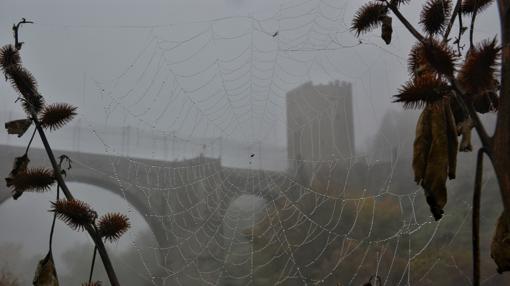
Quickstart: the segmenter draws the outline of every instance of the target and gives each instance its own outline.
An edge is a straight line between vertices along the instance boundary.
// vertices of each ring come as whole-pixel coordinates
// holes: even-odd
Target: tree
[[[3,46],[0,50],[0,68],[3,72],[6,80],[10,82],[19,95],[18,99],[28,117],[6,123],[5,126],[9,134],[14,134],[20,137],[33,125],[35,126],[32,136],[23,155],[15,158],[13,168],[6,180],[7,187],[11,188],[13,199],[19,199],[26,191],[41,192],[48,191],[56,182],[57,188],[56,201],[52,203],[53,220],[50,233],[48,254],[39,262],[34,279],[34,285],[58,285],[58,278],[52,255],[52,241],[56,217],[61,219],[73,229],[78,231],[87,230],[95,245],[88,283],[83,285],[99,285],[99,282],[92,282],[96,253],[99,253],[109,279],[112,286],[119,286],[118,280],[105,247],[103,241],[115,241],[130,228],[129,220],[125,215],[117,213],[108,213],[98,218],[97,213],[85,202],[75,199],[64,181],[66,171],[61,167],[64,162],[68,163],[67,170],[71,169],[71,161],[66,155],[60,155],[58,164],[45,132],[61,128],[75,117],[77,108],[66,103],[46,104],[44,99],[38,90],[36,81],[32,74],[22,65],[20,53],[23,43],[19,41],[19,28],[24,24],[33,23],[24,19],[13,26],[15,44]],[[39,135],[51,164],[51,168],[29,168],[29,150],[36,133]],[[59,199],[61,189],[66,198]]]
[[[352,22],[352,29],[358,36],[381,26],[383,39],[388,45],[391,41],[392,27],[391,12],[418,41],[409,54],[409,68],[411,79],[400,88],[395,101],[403,103],[405,108],[423,108],[417,127],[414,146],[413,165],[416,181],[424,188],[428,204],[436,220],[441,219],[446,201],[446,180],[455,178],[456,159],[458,146],[457,133],[461,133],[463,137],[460,143],[460,151],[471,151],[470,133],[473,126],[482,141],[482,147],[478,152],[478,157],[473,200],[473,277],[475,286],[480,284],[479,247],[479,216],[483,155],[486,154],[492,163],[498,181],[504,209],[498,221],[496,233],[493,238],[491,254],[498,267],[498,272],[510,271],[510,196],[510,0],[459,0],[455,1],[445,0],[429,0],[424,4],[420,17],[420,24],[426,35],[419,32],[400,11],[401,6],[407,4],[410,0],[373,0],[359,8]],[[498,46],[496,39],[483,41],[476,46],[473,38],[477,14],[495,2],[498,6],[501,31],[501,46]],[[489,111],[497,112],[496,130],[492,136],[488,134],[478,115]],[[469,29],[468,48],[467,52],[462,52],[463,35]],[[458,33],[454,39],[450,39],[450,32],[458,19]],[[470,16],[469,28],[465,27],[463,23],[463,16]]]

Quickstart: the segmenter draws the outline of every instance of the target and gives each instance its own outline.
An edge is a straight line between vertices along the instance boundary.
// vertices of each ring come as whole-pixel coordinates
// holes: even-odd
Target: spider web
[[[361,43],[350,35],[348,5],[359,5],[356,1],[307,1],[286,2],[269,17],[230,17],[171,25],[134,27],[133,31],[146,36],[144,46],[114,79],[91,79],[90,83],[104,110],[107,125],[111,122],[127,122],[116,134],[123,134],[120,143],[112,130],[82,116],[80,125],[86,132],[87,139],[99,142],[106,154],[123,160],[112,159],[110,168],[119,189],[127,200],[130,191],[135,190],[144,196],[147,213],[142,213],[160,239],[157,246],[132,243],[144,268],[132,270],[147,278],[148,285],[361,285],[373,277],[380,277],[382,285],[429,285],[443,279],[440,275],[450,275],[462,284],[471,283],[469,265],[459,265],[456,260],[457,245],[468,230],[470,204],[459,198],[457,208],[437,223],[429,214],[420,188],[411,183],[409,149],[412,134],[380,134],[387,151],[394,153],[380,161],[354,150],[329,158],[288,157],[285,143],[286,121],[286,93],[318,77],[333,82],[338,79],[352,82],[357,96],[363,96],[372,105],[368,108],[352,105],[353,112],[375,113],[370,77],[374,75],[370,63],[361,62],[356,75],[346,75],[339,66],[338,55],[358,49],[371,48],[397,61],[405,71],[405,59],[389,49],[377,46],[381,42],[369,37]],[[333,121],[331,115],[315,110],[316,116],[299,123],[304,130],[323,117]],[[367,116],[372,123],[355,123],[354,134],[366,124],[375,124],[378,119]],[[78,165],[100,172],[99,168],[76,159]],[[232,207],[241,196],[252,196],[240,206]],[[142,158],[161,160],[159,164],[149,164]],[[323,92],[313,84],[315,89],[310,98]],[[491,283],[492,276],[488,274],[483,283]],[[297,141],[312,140],[301,135]],[[309,102],[301,102],[303,108],[311,106]],[[314,135],[324,136],[319,128]],[[159,181],[151,181],[157,173]],[[347,118],[348,106],[342,115]]]

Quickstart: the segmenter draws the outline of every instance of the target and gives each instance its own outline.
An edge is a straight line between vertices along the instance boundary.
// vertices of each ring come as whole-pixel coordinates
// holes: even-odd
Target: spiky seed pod
[[[18,65],[12,66],[7,69],[6,72],[11,83],[14,89],[18,91],[22,95],[24,99],[23,104],[25,110],[29,115],[32,108],[37,114],[43,108],[44,104],[44,100],[37,90],[37,83],[35,79],[29,71],[22,67]]]
[[[8,134],[14,134],[18,136],[18,137],[22,137],[31,125],[33,120],[29,119],[20,119],[18,120],[11,121],[5,123],[5,127],[7,130]]]
[[[425,59],[424,52],[424,46],[418,41],[412,48],[409,54],[408,63],[408,69],[410,74],[415,78],[424,75],[433,73],[433,69],[429,66]]]
[[[37,83],[35,79],[31,73],[26,69],[21,66],[17,65],[15,66],[10,66],[6,71],[10,79],[12,85],[19,93],[25,97],[31,97],[38,94],[37,89]]]
[[[420,108],[429,103],[433,103],[437,102],[448,95],[449,89],[448,85],[443,81],[433,76],[423,76],[407,82],[401,87],[398,94],[393,97],[397,98],[393,101],[403,103],[404,108]]]
[[[452,4],[450,0],[429,0],[424,6],[420,18],[420,23],[428,34],[433,35],[443,32],[447,25],[447,21],[450,15],[452,8]]]
[[[23,102],[22,101],[22,106],[26,113],[26,114],[31,115],[31,110],[33,109],[36,114],[39,114],[40,112],[43,108],[45,104],[44,98],[40,95],[38,94],[34,96],[29,98],[25,98]]]
[[[51,130],[55,130],[62,127],[69,122],[75,117],[77,108],[68,104],[64,103],[58,103],[52,104],[47,106],[42,110],[40,118],[41,127],[48,128]]]
[[[495,1],[492,0],[462,0],[461,10],[463,14],[470,14],[474,12],[476,7],[478,8],[477,11],[480,12],[484,10],[489,7],[491,3]]]
[[[428,65],[437,73],[448,77],[452,77],[455,70],[455,65],[456,57],[455,53],[446,43],[440,42],[432,38],[430,38],[420,44],[423,46],[419,49],[422,49],[423,58]]]
[[[383,3],[379,2],[372,1],[361,6],[356,13],[353,19],[351,26],[351,30],[355,32],[357,36],[370,31],[382,24],[382,17],[387,15],[388,9]]]
[[[96,212],[92,210],[88,204],[82,201],[74,199],[73,200],[62,199],[52,202],[52,209],[49,211],[55,212],[58,218],[64,222],[70,227],[74,230],[80,231],[84,229],[88,225],[92,224],[97,217]]]
[[[470,51],[458,76],[458,80],[461,85],[468,93],[473,94],[479,93],[487,90],[491,90],[495,88],[496,79],[495,78],[496,70],[501,49],[497,44],[496,39],[491,40],[493,41],[485,40],[481,44]]]
[[[122,214],[118,213],[107,213],[100,218],[98,224],[98,230],[100,235],[107,240],[114,241],[118,239],[129,229],[130,225],[128,217]]]
[[[5,73],[7,69],[12,66],[20,65],[21,63],[21,58],[17,49],[14,48],[14,46],[9,44],[4,46],[0,49],[0,69]]]
[[[384,16],[383,15],[382,20],[381,37],[385,42],[388,46],[391,43],[393,30],[392,27],[392,18],[389,16]]]
[[[48,191],[55,182],[54,174],[52,170],[44,168],[32,168],[34,169],[29,169],[24,172],[20,172],[13,176],[11,183],[11,186],[14,187],[14,192],[21,192],[28,191],[41,192]]]

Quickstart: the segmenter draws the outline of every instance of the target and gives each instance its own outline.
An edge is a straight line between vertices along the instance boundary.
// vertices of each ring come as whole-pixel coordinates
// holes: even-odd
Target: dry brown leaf
[[[29,119],[20,119],[18,120],[10,121],[5,123],[5,127],[7,130],[8,134],[14,134],[18,136],[18,137],[22,137],[31,125],[33,120]]]
[[[7,187],[11,187],[12,186],[14,182],[13,182],[17,174],[26,172],[30,161],[26,153],[23,156],[17,157],[15,159],[13,167],[8,177],[6,179],[5,177]],[[17,200],[21,195],[24,192],[13,191],[13,199]]]
[[[413,166],[415,177],[415,181],[420,184],[424,189],[427,201],[434,218],[438,221],[442,216],[444,207],[447,201],[446,179],[455,177],[457,149],[458,144],[453,115],[449,107],[449,101],[446,99],[438,104],[428,104],[423,111],[418,121],[414,143]]]
[[[426,168],[428,153],[430,148],[431,142],[431,136],[430,115],[431,113],[429,108],[425,108],[422,112],[418,120],[416,128],[416,133],[414,142],[413,147],[413,161],[412,163],[415,176],[415,182],[420,185],[424,177]]]
[[[51,252],[49,252],[44,259],[40,260],[38,265],[36,271],[33,281],[33,286],[58,286],[59,284],[57,275],[54,263]]]
[[[462,136],[460,145],[459,150],[461,152],[469,152],[473,150],[473,149],[471,141],[471,135],[472,129],[474,126],[474,124],[470,116],[463,121],[458,123],[457,128],[458,134]]]
[[[388,46],[391,43],[393,30],[392,25],[392,19],[390,16],[384,15],[386,16],[383,16],[381,21],[382,23],[381,33],[381,37],[385,42]]]

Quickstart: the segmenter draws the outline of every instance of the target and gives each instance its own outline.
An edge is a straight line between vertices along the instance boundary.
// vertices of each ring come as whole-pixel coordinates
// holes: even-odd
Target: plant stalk
[[[31,113],[33,120],[50,161],[55,173],[55,177],[65,196],[69,200],[75,199],[66,184],[62,176],[60,167],[58,165],[53,152],[42,127],[35,112],[31,109]],[[102,240],[97,234],[92,225],[87,225],[85,228],[94,242],[95,246],[98,251],[104,266],[111,285],[112,286],[120,286],[119,282],[112,264]]]

